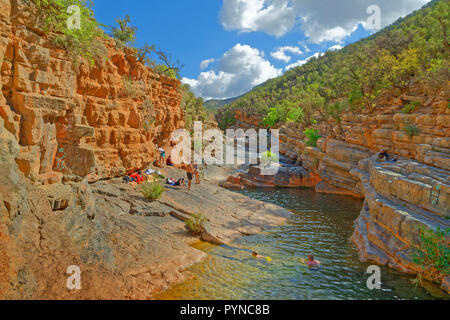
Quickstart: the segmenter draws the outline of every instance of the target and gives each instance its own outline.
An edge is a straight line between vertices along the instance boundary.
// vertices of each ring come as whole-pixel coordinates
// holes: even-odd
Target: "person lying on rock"
[[[184,186],[184,179],[181,178],[177,180],[170,178],[169,177],[166,181],[167,184],[173,186]]]
[[[301,259],[301,262],[305,264],[310,268],[314,267],[322,265],[321,264],[321,262],[315,259],[313,255],[308,255],[308,259]]]

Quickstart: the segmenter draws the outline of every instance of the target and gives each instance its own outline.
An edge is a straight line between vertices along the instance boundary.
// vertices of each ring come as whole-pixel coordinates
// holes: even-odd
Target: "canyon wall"
[[[74,60],[68,52],[57,48],[35,24],[36,12],[30,0],[0,0],[0,174],[2,178],[0,182],[0,299],[147,299],[170,284],[185,279],[181,271],[204,258],[204,254],[173,236],[174,230],[182,230],[185,224],[158,217],[169,212],[156,212],[155,217],[139,216],[135,212],[149,210],[147,202],[139,192],[117,179],[115,193],[105,191],[109,178],[120,176],[130,170],[146,167],[156,156],[155,145],[164,146],[169,142],[171,131],[184,126],[184,114],[180,107],[179,81],[160,76],[138,62],[132,51],[117,49],[114,41],[106,38],[101,47],[105,56],[93,65],[85,59]],[[72,265],[80,266],[82,290],[69,290],[66,283],[68,277],[67,268]],[[111,196],[106,202],[105,194]]]
[[[317,117],[318,122],[315,126],[323,138],[319,139],[316,147],[308,146],[305,142],[304,129],[300,124],[290,123],[280,128],[280,153],[308,170],[311,174],[319,176],[315,188],[317,192],[347,195],[366,199],[360,216],[355,223],[355,233],[352,241],[357,245],[362,260],[375,262],[395,268],[404,272],[417,273],[421,269],[412,262],[411,249],[419,244],[419,229],[424,228],[435,230],[439,227],[443,230],[450,227],[450,125],[449,90],[430,94],[418,84],[407,93],[397,98],[387,93],[377,101],[378,105],[373,112],[343,113],[340,123],[326,124]],[[246,128],[258,125],[262,119],[255,117],[245,116],[239,111],[236,115],[237,123]],[[399,156],[399,162],[380,162],[376,155],[383,149],[392,157]],[[416,103],[417,107],[409,113],[403,112],[403,108],[410,103]],[[450,292],[450,276],[442,279],[444,289]],[[414,134],[407,134],[408,128],[415,128]]]
[[[130,170],[147,166],[156,156],[155,144],[162,146],[168,142],[172,131],[184,126],[184,115],[180,108],[181,96],[178,91],[179,81],[158,75],[140,63],[130,49],[118,50],[113,39],[103,41],[104,58],[92,65],[86,60],[74,61],[65,50],[57,49],[34,22],[35,12],[29,2],[24,0],[2,0],[0,5],[1,31],[0,39],[1,75],[0,114],[8,131],[14,135],[19,143],[20,149],[16,161],[20,169],[26,176],[37,184],[57,183],[66,180],[75,180],[86,177],[91,181],[124,174]]]

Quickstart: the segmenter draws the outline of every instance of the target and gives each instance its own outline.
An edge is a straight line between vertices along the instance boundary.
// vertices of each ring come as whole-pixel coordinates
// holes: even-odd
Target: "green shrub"
[[[204,226],[207,221],[206,217],[205,217],[201,214],[193,214],[185,223],[189,231],[194,235],[200,235],[204,230]]]
[[[263,125],[266,127],[275,127],[278,123],[280,121],[280,117],[279,112],[277,108],[270,108],[268,113],[266,117],[263,120]]]
[[[423,278],[432,281],[439,282],[446,276],[450,275],[450,249],[447,238],[450,234],[450,229],[442,230],[438,227],[437,230],[420,229],[420,235],[419,246],[413,249],[413,255],[412,253],[413,262],[421,267],[421,271],[418,276],[418,282]]]
[[[278,162],[279,160],[275,153],[270,152],[272,151],[268,151],[263,153],[262,152],[261,159],[265,162]]]
[[[309,146],[313,147],[317,147],[317,142],[321,137],[316,129],[310,128],[308,128],[303,132],[304,134],[307,138],[306,144]]]
[[[405,108],[402,109],[402,113],[404,114],[408,114],[412,113],[415,109],[417,107],[421,105],[421,103],[416,101],[416,102],[411,103],[403,107]]]
[[[122,77],[123,93],[128,97],[133,98],[131,99],[136,99],[144,95],[144,92],[140,81],[135,81],[130,78],[124,77]]]
[[[225,130],[231,126],[232,125],[236,123],[235,114],[235,109],[227,106],[226,106],[217,110],[215,117],[217,121],[218,125],[220,129]]]
[[[420,133],[420,129],[416,126],[412,124],[406,124],[404,128],[404,132],[411,138],[412,138]]]
[[[141,191],[142,193],[148,200],[153,201],[159,199],[162,194],[165,190],[164,186],[160,183],[159,182],[155,182],[151,183],[147,182],[141,186]]]
[[[129,45],[135,42],[136,38],[135,36],[138,28],[129,26],[129,24],[131,21],[129,15],[126,15],[124,19],[120,19],[118,18],[115,20],[118,25],[118,27],[111,26],[111,37],[113,37],[116,41],[118,45],[123,47],[124,46]]]

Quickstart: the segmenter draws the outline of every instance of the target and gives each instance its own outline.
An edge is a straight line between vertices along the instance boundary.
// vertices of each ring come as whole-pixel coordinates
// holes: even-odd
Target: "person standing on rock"
[[[200,184],[200,176],[198,166],[198,164],[194,164],[194,173],[196,181],[196,184]]]
[[[187,176],[188,180],[188,191],[192,190],[191,189],[192,182],[194,173],[194,168],[192,164],[188,164],[186,167]]]
[[[166,155],[166,154],[165,150],[159,147],[158,146],[157,144],[156,148],[157,146],[157,151],[159,152],[160,156],[160,162],[162,166],[165,162],[164,160]]]

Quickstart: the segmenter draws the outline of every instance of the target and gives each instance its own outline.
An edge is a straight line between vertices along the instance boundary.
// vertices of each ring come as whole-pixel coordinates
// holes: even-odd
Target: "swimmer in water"
[[[252,254],[252,256],[256,259],[264,259],[269,262],[272,262],[272,259],[269,257],[262,256],[257,253],[258,252],[253,251]]]
[[[321,262],[315,259],[313,255],[308,255],[308,260],[306,261],[305,259],[301,259],[301,262],[305,264],[310,268],[318,266],[322,265],[321,264]]]

